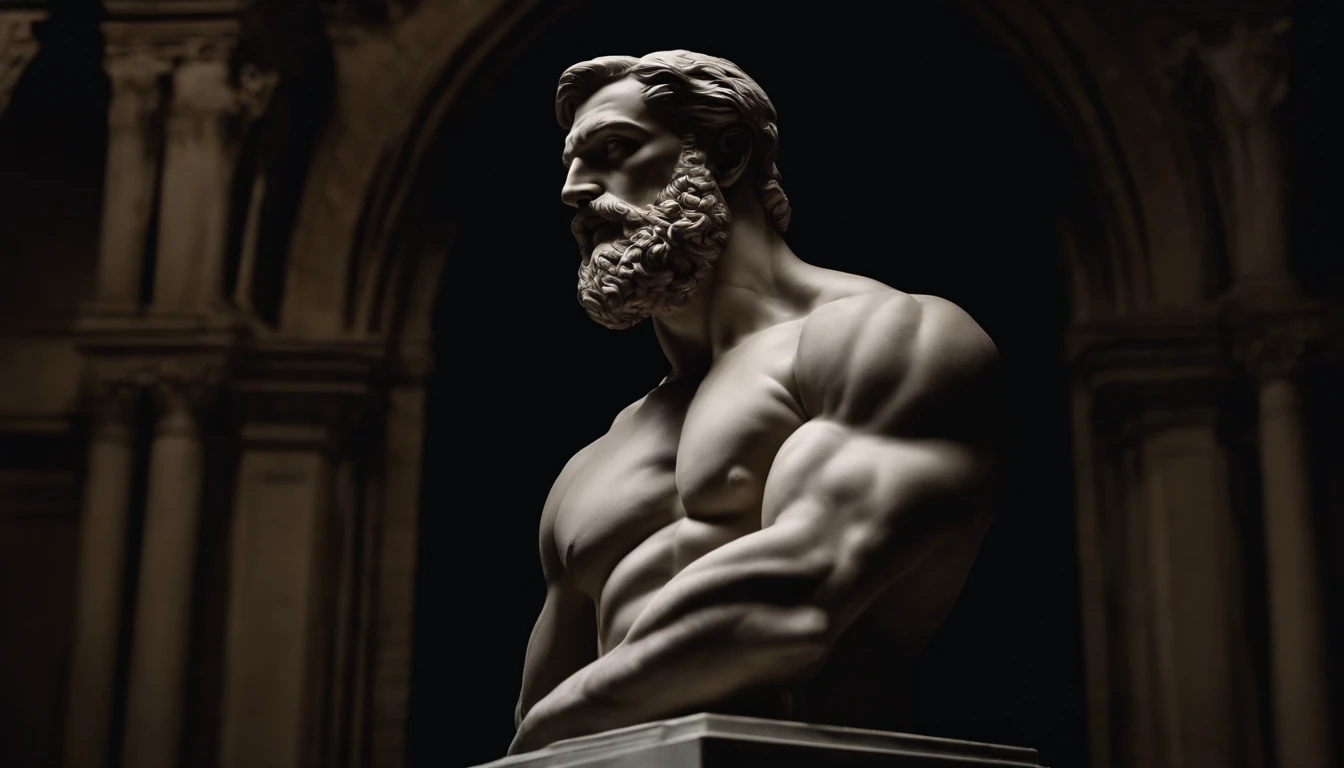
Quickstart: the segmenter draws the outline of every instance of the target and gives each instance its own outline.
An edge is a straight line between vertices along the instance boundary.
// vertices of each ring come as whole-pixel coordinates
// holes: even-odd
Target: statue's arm
[[[539,529],[540,562],[547,587],[546,598],[529,639],[523,669],[521,688],[515,712],[515,727],[519,726],[535,704],[564,680],[597,658],[596,623],[595,610],[591,599],[575,586],[558,553],[554,533],[554,526],[560,498],[577,468],[592,446],[573,457],[557,478],[544,507]]]
[[[515,727],[519,726],[534,705],[566,679],[596,658],[595,616],[591,600],[561,577],[549,584],[545,602],[529,639],[523,671],[521,688],[515,712]]]
[[[926,305],[900,293],[891,297],[861,297],[819,309],[805,326],[796,364],[799,393],[810,418],[779,450],[765,486],[762,528],[704,555],[675,576],[648,605],[621,644],[559,685],[525,718],[511,752],[533,749],[559,739],[635,724],[717,702],[753,686],[797,680],[822,662],[843,630],[902,573],[950,538],[977,536],[991,459],[985,410],[997,357],[992,344],[963,312],[944,302]]]

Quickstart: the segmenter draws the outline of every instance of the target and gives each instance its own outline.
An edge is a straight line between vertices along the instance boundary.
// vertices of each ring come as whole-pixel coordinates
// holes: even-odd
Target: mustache
[[[571,224],[571,232],[582,243],[593,229],[606,222],[615,222],[630,225],[642,225],[654,223],[651,210],[643,210],[610,194],[604,194],[583,206],[575,216]]]
[[[632,223],[647,223],[650,213],[609,194],[605,194],[589,202],[588,209],[592,214],[605,220]]]

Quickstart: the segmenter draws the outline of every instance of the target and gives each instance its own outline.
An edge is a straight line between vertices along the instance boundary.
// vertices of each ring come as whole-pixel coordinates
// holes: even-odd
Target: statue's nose
[[[561,195],[562,201],[566,204],[576,208],[586,204],[600,196],[603,190],[585,167],[581,159],[575,159],[571,165]]]

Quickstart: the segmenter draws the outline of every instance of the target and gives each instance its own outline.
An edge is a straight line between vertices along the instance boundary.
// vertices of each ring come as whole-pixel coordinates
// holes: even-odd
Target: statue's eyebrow
[[[585,147],[609,130],[618,129],[632,130],[646,139],[650,131],[637,123],[624,119],[615,118],[596,122],[584,127],[580,132],[567,137],[561,160],[564,166],[568,167],[579,150]]]

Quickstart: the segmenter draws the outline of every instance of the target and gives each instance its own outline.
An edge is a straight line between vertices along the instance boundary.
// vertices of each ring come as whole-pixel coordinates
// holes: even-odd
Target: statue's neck
[[[727,245],[715,264],[709,283],[697,288],[688,304],[674,312],[658,316],[653,320],[659,341],[673,369],[673,377],[707,369],[716,357],[748,334],[791,318],[796,311],[796,302],[792,300],[806,266],[792,251],[767,219],[754,193],[734,190],[729,199],[732,215]]]

